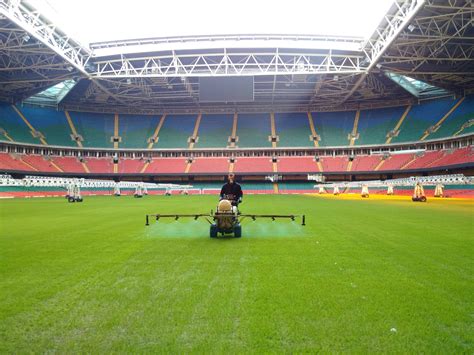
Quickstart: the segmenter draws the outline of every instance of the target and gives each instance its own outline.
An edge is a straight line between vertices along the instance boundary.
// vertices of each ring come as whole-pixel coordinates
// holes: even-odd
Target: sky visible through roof
[[[392,4],[394,0],[304,0],[293,2],[258,0],[221,1],[211,0],[188,1],[116,0],[28,0],[28,2],[75,39],[85,45],[93,42],[156,37],[228,34],[293,34],[326,35],[368,37],[372,33]]]

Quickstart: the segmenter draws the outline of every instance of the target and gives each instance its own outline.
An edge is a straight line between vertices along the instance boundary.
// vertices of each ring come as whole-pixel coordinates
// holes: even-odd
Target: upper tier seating
[[[78,134],[82,136],[83,139],[82,143],[84,147],[102,147],[113,148],[113,143],[110,138],[114,135],[114,114],[103,114],[84,112],[80,112],[68,111],[74,125]]]
[[[321,157],[320,160],[322,164],[324,173],[325,172],[339,172],[346,171],[347,169],[348,162],[348,158],[339,156],[337,157]]]
[[[474,94],[465,98],[461,104],[451,114],[442,124],[437,131],[430,134],[427,139],[434,139],[452,136],[453,135],[460,130],[464,123],[470,120],[474,119]],[[469,133],[469,130],[463,130],[461,134]]]
[[[395,107],[393,108],[386,108],[367,110],[361,110],[359,118],[358,127],[359,138],[355,140],[355,145],[384,144],[387,139],[387,133],[393,130],[399,120],[407,107]]]
[[[148,139],[152,137],[161,117],[156,115],[154,116],[120,114],[119,117],[119,135],[121,138],[119,145],[120,148],[148,148]]]
[[[197,117],[197,114],[191,115],[168,115],[165,119],[158,136],[159,137],[158,142],[154,144],[154,148],[188,148],[188,139],[193,133]]]
[[[270,157],[238,157],[235,162],[234,169],[234,173],[269,173],[273,172],[272,162]]]
[[[225,157],[221,157],[211,158],[206,157],[204,158],[196,158],[191,165],[189,172],[192,173],[221,173],[226,174],[229,170],[229,159]]]
[[[239,114],[238,118],[237,131],[238,141],[235,145],[241,148],[250,147],[271,147],[271,142],[267,139],[271,134],[271,129],[270,114]]]
[[[55,157],[53,161],[63,172],[78,173],[85,173],[84,167],[83,166],[76,157]]]
[[[378,164],[379,164],[382,157],[381,155],[371,155],[369,156],[356,156],[353,160],[351,171],[373,171]]]
[[[195,145],[196,148],[224,148],[229,145],[228,140],[232,133],[233,115],[229,114],[212,114],[206,115],[202,114],[201,120],[198,132],[198,141]]]
[[[313,157],[280,157],[278,160],[278,172],[285,173],[292,173],[290,172],[299,173],[314,173],[319,172],[318,165]]]
[[[278,147],[307,147],[313,144],[309,137],[311,136],[311,132],[308,120],[307,113],[282,113],[280,114],[275,114],[275,120],[276,134],[279,136]]]
[[[423,134],[430,126],[434,125],[456,104],[457,100],[453,100],[450,98],[445,98],[447,99],[436,100],[412,106],[401,126],[399,134],[392,139],[392,143],[419,141]]]
[[[316,132],[320,137],[319,146],[345,146],[349,145],[348,135],[352,132],[356,111],[344,111],[342,112],[313,112],[312,117]]]
[[[185,170],[187,163],[185,158],[154,158],[148,166],[145,171],[145,173],[160,173],[165,174],[163,173],[174,174],[183,174]]]
[[[4,137],[3,129],[13,141],[18,142],[34,144],[41,144],[41,141],[37,138],[33,137],[30,128],[26,124],[20,117],[11,105],[4,104],[0,104],[0,139],[3,140],[8,141],[8,138]]]
[[[161,115],[139,115],[119,114],[116,127],[114,114],[95,113],[68,111],[72,124],[83,140],[82,145],[87,148],[115,148],[112,139],[115,127],[121,140],[117,144],[118,148],[147,149],[149,142],[160,122]],[[16,107],[6,104],[0,104],[0,140],[42,145],[41,134],[48,145],[76,147],[77,143],[71,138],[72,130],[67,120],[65,112],[47,108],[29,107]],[[428,129],[438,123],[461,99],[444,98],[413,105],[401,124],[398,134],[391,139],[391,144],[419,141]],[[386,143],[388,133],[395,129],[407,107],[402,107],[361,110],[357,127],[358,138],[353,143],[358,146],[370,144],[375,145]],[[312,116],[315,129],[320,138],[319,145],[323,147],[334,146],[347,146],[351,143],[347,136],[352,132],[356,114],[355,110],[341,112],[313,112]],[[313,147],[313,143],[310,139],[311,132],[307,113],[275,113],[275,128],[278,138],[277,147]],[[239,113],[237,120],[237,132],[238,140],[235,145],[239,148],[269,148],[273,144],[268,140],[271,133],[270,113],[252,114]],[[153,149],[181,149],[189,147],[188,139],[193,135],[198,114],[177,115],[171,114],[166,116]],[[197,131],[198,141],[194,144],[194,148],[224,148],[229,145],[228,138],[232,135],[233,114],[203,114]],[[469,127],[469,121],[474,122],[474,94],[466,97],[435,131],[426,136],[427,140],[444,138],[459,134],[474,133],[474,123]],[[28,124],[21,118],[20,113],[27,120]]]
[[[32,126],[43,135],[48,145],[67,146],[77,147],[77,143],[71,138],[71,132],[66,119],[65,112],[47,108],[40,109],[29,107],[21,107],[19,109]]]

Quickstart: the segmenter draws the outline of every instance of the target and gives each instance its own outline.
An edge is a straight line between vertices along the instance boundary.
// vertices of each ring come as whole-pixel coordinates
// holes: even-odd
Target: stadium
[[[286,7],[245,1],[232,7],[210,0],[179,5],[116,1],[0,0],[0,353],[261,353],[336,353],[473,353],[474,187],[474,8],[471,0],[406,0],[314,1]]]

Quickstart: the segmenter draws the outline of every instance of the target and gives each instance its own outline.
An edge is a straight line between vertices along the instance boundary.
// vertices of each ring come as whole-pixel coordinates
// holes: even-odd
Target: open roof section
[[[220,0],[210,0],[188,1],[178,3],[171,1],[125,0],[26,0],[37,9],[86,46],[94,42],[121,40],[133,38],[180,37],[194,35],[247,34],[261,33],[276,34],[300,34],[334,36],[347,36],[366,37],[370,36],[391,5],[394,0],[301,0],[296,3],[280,4],[270,1],[241,0],[235,3],[224,3]]]

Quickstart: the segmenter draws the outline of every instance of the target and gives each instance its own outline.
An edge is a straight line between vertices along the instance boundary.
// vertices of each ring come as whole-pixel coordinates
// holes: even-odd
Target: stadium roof
[[[199,35],[118,40],[91,43],[88,47],[75,40],[75,36],[32,6],[33,1],[0,0],[0,101],[21,102],[67,80],[74,80],[75,84],[67,94],[62,89],[51,103],[68,108],[114,111],[217,111],[228,110],[255,111],[323,110],[403,104],[434,95],[463,94],[474,88],[473,65],[474,33],[472,24],[473,7],[469,0],[396,0],[370,35],[349,32],[352,36],[331,35],[265,34]],[[199,103],[199,76],[254,76],[255,98],[253,102],[235,103]],[[179,28],[185,22],[179,12],[165,15]],[[345,18],[344,11],[340,9],[331,18]],[[304,19],[308,11],[302,6],[297,11]],[[85,28],[93,27],[93,20],[83,20]],[[291,12],[286,12],[289,24],[294,17]],[[116,19],[128,32],[131,27]],[[355,23],[363,21],[360,16],[354,16]],[[417,91],[408,90],[408,84]],[[195,28],[200,28],[194,20]]]

